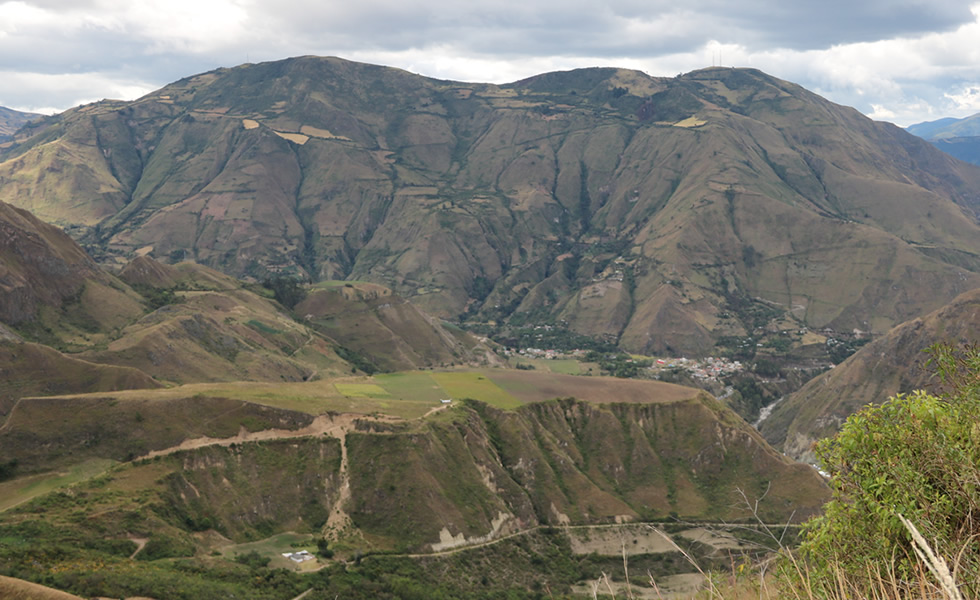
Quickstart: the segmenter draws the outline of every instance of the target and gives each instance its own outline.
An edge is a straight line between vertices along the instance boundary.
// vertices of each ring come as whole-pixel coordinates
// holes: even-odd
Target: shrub
[[[264,556],[253,549],[252,551],[242,554],[237,554],[234,556],[234,560],[239,563],[247,566],[252,569],[257,569],[267,567],[271,561],[271,558]]]
[[[843,569],[847,575],[866,575],[867,565],[890,565],[900,577],[911,576],[917,568],[910,534],[899,518],[900,514],[913,523],[937,552],[959,568],[958,580],[980,589],[980,555],[974,551],[960,552],[973,546],[980,531],[980,430],[975,419],[980,410],[980,352],[976,347],[957,351],[946,344],[930,348],[937,371],[947,385],[948,392],[938,397],[921,391],[895,396],[879,406],[870,406],[849,418],[837,436],[818,445],[817,453],[829,475],[834,497],[826,506],[825,514],[808,523],[802,549],[819,576],[829,577],[828,568]]]

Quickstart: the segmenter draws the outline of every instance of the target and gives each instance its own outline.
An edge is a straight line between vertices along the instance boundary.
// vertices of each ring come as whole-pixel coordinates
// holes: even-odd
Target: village
[[[659,379],[661,374],[678,370],[685,371],[696,380],[713,381],[745,370],[745,366],[741,361],[720,357],[709,357],[697,359],[691,359],[683,357],[671,357],[661,358],[632,355],[622,355],[617,358],[625,363],[635,365],[637,369],[637,375]],[[516,350],[504,348],[503,353],[506,357],[545,360],[566,360],[571,359],[587,362],[605,362],[597,357],[597,352],[580,349],[567,351],[529,347]],[[602,356],[607,359],[612,357]]]

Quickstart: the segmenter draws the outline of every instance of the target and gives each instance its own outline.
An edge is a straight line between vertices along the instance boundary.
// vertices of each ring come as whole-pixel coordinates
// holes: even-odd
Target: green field
[[[587,371],[589,366],[595,365],[592,363],[583,363],[575,359],[540,359],[536,358],[532,359],[524,358],[514,359],[512,358],[510,362],[512,367],[518,364],[528,364],[534,366],[535,370],[549,372],[572,375],[577,375]]]
[[[319,560],[313,560],[298,564],[282,556],[283,553],[306,550],[315,555],[317,547],[311,534],[301,534],[286,532],[258,541],[226,546],[220,549],[221,554],[228,559],[233,559],[236,555],[254,552],[271,559],[269,567],[274,568],[287,568],[293,570],[309,570],[319,566]]]
[[[515,409],[523,404],[519,400],[507,392],[483,374],[475,372],[434,372],[431,377],[441,385],[453,399],[473,399],[481,401],[501,409]]]
[[[392,395],[406,400],[423,401],[435,403],[444,398],[448,398],[449,394],[429,373],[421,371],[411,371],[378,375],[374,377],[375,382],[386,390]]]
[[[0,483],[0,511],[6,510],[41,495],[91,478],[102,474],[117,462],[106,459],[92,459],[57,472],[34,475]]]
[[[349,397],[370,398],[391,398],[392,394],[377,384],[369,383],[335,383],[334,386],[341,395]]]

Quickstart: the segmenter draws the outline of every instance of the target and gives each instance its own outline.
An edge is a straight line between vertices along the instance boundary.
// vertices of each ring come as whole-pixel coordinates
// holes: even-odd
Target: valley
[[[105,100],[18,125],[0,145],[0,596],[182,599],[479,598],[689,597],[713,580],[697,570],[765,569],[775,554],[785,557],[840,497],[837,481],[817,472],[819,441],[833,437],[861,408],[924,387],[948,399],[974,387],[936,380],[924,349],[938,343],[956,347],[963,374],[980,331],[980,168],[957,161],[922,140],[754,69],[707,68],[665,79],[613,67],[548,73],[505,85],[443,81],[336,58],[303,57],[191,75],[131,102]]]

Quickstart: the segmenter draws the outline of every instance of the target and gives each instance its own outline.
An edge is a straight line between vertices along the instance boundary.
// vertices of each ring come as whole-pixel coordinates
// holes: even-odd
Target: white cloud
[[[980,85],[970,85],[962,88],[956,93],[948,93],[944,96],[950,100],[959,111],[980,112]]]
[[[0,71],[0,80],[4,81],[4,87],[0,94],[0,105],[24,111],[51,114],[71,107],[96,101],[107,98],[129,100],[145,95],[159,86],[141,81],[129,81],[98,73],[42,74]]]
[[[753,0],[731,3],[714,0],[610,0],[598,4],[581,0],[489,0],[473,3],[436,0],[215,0],[0,0],[0,70],[8,73],[0,92],[0,105],[69,107],[74,102],[110,96],[132,97],[185,76],[218,67],[305,54],[330,55],[399,67],[433,77],[474,81],[508,82],[546,71],[589,66],[620,66],[668,76],[713,64],[755,67],[802,85],[877,118],[890,118],[902,124],[979,109],[972,91],[980,82],[980,5],[961,0],[826,0],[820,3]]]

